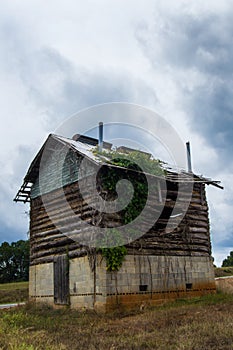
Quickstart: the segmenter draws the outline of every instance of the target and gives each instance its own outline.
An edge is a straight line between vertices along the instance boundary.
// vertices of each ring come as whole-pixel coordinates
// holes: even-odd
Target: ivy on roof
[[[136,150],[131,152],[120,152],[116,150],[107,151],[103,150],[104,151],[99,151],[97,147],[93,150],[93,154],[103,159],[106,163],[114,165],[132,170],[138,171],[154,175],[161,176],[165,175],[166,171],[162,167],[163,162],[161,160],[152,158],[150,154]]]

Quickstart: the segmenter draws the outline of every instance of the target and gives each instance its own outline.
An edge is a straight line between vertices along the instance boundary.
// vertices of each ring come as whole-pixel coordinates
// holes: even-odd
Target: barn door
[[[61,304],[65,305],[69,304],[69,261],[66,255],[63,255],[55,257],[54,262],[54,303],[57,304]]]

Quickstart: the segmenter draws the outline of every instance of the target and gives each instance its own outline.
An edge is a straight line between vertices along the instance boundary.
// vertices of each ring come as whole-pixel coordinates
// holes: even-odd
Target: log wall
[[[68,253],[71,258],[85,256],[89,250],[78,242],[79,228],[82,235],[83,233],[78,218],[90,224],[85,234],[91,235],[92,229],[95,225],[105,227],[116,227],[122,224],[122,219],[118,213],[114,214],[105,214],[92,209],[91,203],[87,204],[83,199],[80,193],[79,187],[80,181],[65,185],[63,189],[56,189],[46,194],[31,199],[30,222],[31,265],[42,263],[48,263],[53,261],[55,255]],[[171,231],[167,225],[176,201],[178,188],[177,182],[167,181],[167,190],[162,188],[160,195],[166,199],[164,208],[159,218],[152,228],[142,237],[127,246],[128,254],[133,255],[151,255],[211,256],[211,249],[209,229],[208,207],[206,199],[205,186],[203,183],[194,183],[191,201],[187,212],[183,219],[175,229]],[[156,210],[160,205],[157,191],[152,199],[151,210]],[[84,182],[87,193],[90,193],[90,182],[88,176],[85,179],[79,180]],[[47,203],[47,208],[52,216],[52,221],[46,211],[43,202],[45,199]],[[70,235],[73,231],[77,235],[74,241]],[[185,201],[187,194],[185,192],[180,195]],[[96,203],[98,198],[90,198],[91,202]],[[64,204],[64,197],[63,193],[65,193],[66,201]],[[180,210],[182,211],[182,202],[180,202]]]

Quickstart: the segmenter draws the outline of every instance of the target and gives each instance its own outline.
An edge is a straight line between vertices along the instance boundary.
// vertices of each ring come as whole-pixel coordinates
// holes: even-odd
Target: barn
[[[50,134],[29,167],[22,185],[14,199],[17,202],[30,202],[30,267],[29,296],[31,300],[56,306],[68,305],[72,308],[90,308],[105,311],[121,307],[125,308],[140,307],[147,304],[152,305],[171,299],[196,296],[216,291],[211,250],[209,219],[205,185],[220,187],[219,182],[193,174],[191,171],[176,171],[159,161],[153,162],[157,171],[148,171],[147,175],[138,167],[121,160],[114,161],[112,144],[90,137],[78,134],[71,138]],[[116,184],[121,179],[133,182],[140,194],[133,197],[132,203],[123,208],[116,206]],[[119,147],[116,154],[133,154],[134,150],[124,147]],[[147,165],[152,162],[149,154],[137,151],[137,156],[147,160]],[[153,190],[148,202],[144,197],[142,191],[148,192],[148,180]],[[115,205],[114,210],[108,210],[103,206],[105,202]],[[148,209],[146,215],[140,215],[146,204]],[[124,225],[130,228],[121,236]],[[111,232],[110,241],[105,236]],[[130,189],[126,196],[130,196]],[[131,236],[126,236],[129,231]],[[114,238],[113,244],[109,243]]]

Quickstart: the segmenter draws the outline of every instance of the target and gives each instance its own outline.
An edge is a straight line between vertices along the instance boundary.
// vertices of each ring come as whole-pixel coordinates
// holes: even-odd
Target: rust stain
[[[120,294],[108,296],[106,302],[106,311],[110,311],[116,309],[122,308],[123,309],[130,309],[139,307],[143,309],[146,306],[152,306],[162,304],[169,301],[174,300],[181,298],[190,298],[204,295],[208,294],[212,294],[216,293],[216,287],[214,282],[201,283],[193,285],[192,289],[188,290],[182,289],[178,290],[160,291],[155,291],[151,293]]]

